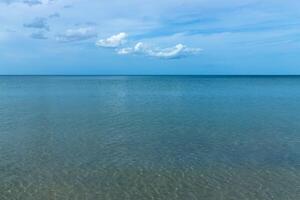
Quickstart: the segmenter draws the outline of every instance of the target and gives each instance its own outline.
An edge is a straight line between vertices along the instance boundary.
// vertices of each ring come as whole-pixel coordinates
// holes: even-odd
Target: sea
[[[0,200],[7,200],[235,200],[300,200],[300,76],[0,76]]]

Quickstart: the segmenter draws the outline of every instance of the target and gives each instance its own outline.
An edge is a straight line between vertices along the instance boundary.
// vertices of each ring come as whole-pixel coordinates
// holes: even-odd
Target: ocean
[[[300,77],[296,76],[0,76],[0,200],[97,200],[285,200],[300,200]]]

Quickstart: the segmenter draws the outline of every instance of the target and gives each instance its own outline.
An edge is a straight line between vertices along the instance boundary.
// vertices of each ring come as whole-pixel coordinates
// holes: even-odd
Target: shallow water
[[[300,198],[300,77],[232,77],[178,76],[53,76],[1,76],[0,81],[0,199],[40,200],[69,199],[141,200],[145,199],[166,200],[200,200],[296,200]]]

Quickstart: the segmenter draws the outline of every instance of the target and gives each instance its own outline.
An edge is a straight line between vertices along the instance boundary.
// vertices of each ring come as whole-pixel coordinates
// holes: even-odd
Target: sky
[[[78,75],[125,74],[241,74],[300,74],[300,0],[294,0],[159,0],[55,0],[0,0],[0,74],[74,74]]]

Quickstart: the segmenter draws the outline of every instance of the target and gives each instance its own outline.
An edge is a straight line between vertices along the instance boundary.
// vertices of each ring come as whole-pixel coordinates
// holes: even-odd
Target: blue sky
[[[300,0],[165,0],[158,1],[148,0],[59,0],[0,0],[0,74],[300,74]]]

